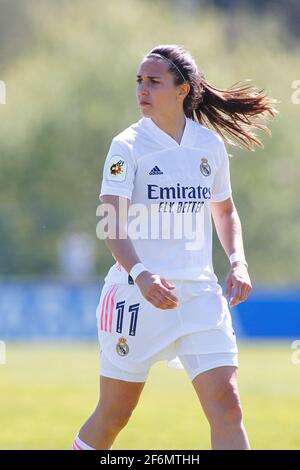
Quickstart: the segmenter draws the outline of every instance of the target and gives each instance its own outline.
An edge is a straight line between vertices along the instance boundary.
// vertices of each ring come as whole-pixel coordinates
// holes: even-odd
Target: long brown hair
[[[250,150],[254,150],[254,145],[264,147],[262,143],[250,129],[258,128],[271,136],[271,132],[267,126],[258,123],[256,120],[267,119],[270,115],[274,117],[278,112],[272,105],[278,102],[265,94],[263,89],[259,90],[253,85],[239,81],[227,89],[219,89],[208,83],[203,74],[198,68],[190,52],[181,46],[175,45],[161,45],[152,49],[145,57],[146,58],[152,53],[160,54],[174,63],[169,62],[168,72],[173,73],[175,86],[184,83],[184,79],[190,84],[190,90],[183,103],[183,109],[186,116],[208,127],[212,127],[227,143],[237,146],[242,146]],[[249,79],[243,81],[249,82]]]

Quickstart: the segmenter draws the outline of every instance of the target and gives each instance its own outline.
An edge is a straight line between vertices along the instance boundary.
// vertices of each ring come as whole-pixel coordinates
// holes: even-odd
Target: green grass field
[[[98,345],[93,343],[44,343],[26,344],[6,342],[6,365],[0,365],[1,385],[1,414],[0,449],[70,449],[74,435],[92,411],[98,399]],[[239,383],[244,415],[244,420],[253,449],[300,449],[300,365],[293,365],[291,361],[292,350],[290,343],[239,343],[240,354]],[[121,432],[113,445],[113,449],[210,449],[209,428],[191,383],[185,371],[168,368],[164,360],[153,365],[139,403],[128,425]]]

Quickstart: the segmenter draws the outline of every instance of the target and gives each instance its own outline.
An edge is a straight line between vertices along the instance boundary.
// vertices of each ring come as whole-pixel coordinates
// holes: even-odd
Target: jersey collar
[[[154,139],[160,143],[165,147],[172,148],[179,148],[188,146],[188,147],[192,145],[194,138],[194,130],[193,121],[185,116],[185,126],[183,134],[181,140],[180,144],[173,138],[165,132],[159,127],[157,126],[151,118],[143,117],[141,120],[143,125],[145,129]]]

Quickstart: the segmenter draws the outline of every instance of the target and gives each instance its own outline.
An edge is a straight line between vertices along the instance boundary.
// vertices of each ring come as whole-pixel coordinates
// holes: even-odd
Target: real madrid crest
[[[129,351],[129,347],[126,341],[127,341],[126,338],[122,337],[120,337],[116,346],[116,350],[117,352],[120,356],[124,356],[128,354]]]
[[[205,176],[209,176],[211,172],[211,169],[207,158],[202,158],[201,160],[200,169],[201,173]]]

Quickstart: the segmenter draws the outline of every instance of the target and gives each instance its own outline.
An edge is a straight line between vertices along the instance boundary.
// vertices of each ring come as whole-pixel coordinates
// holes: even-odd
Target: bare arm
[[[137,255],[132,243],[126,232],[126,225],[128,218],[128,212],[130,204],[130,200],[128,198],[111,195],[104,195],[100,198],[102,202],[110,205],[112,211],[114,211],[116,216],[116,225],[115,229],[116,237],[109,237],[105,239],[105,243],[115,258],[123,267],[129,273],[135,264],[141,262],[141,261]],[[114,220],[113,215],[110,216],[110,224]]]
[[[116,225],[111,232],[117,236],[110,236],[105,239],[105,243],[115,258],[123,267],[129,273],[135,264],[141,262],[127,233],[127,224],[130,202],[128,198],[111,195],[104,195],[100,198],[103,203],[108,204],[107,208],[112,211],[109,217],[111,225],[115,221]],[[162,309],[177,308],[177,298],[169,291],[175,287],[166,280],[155,274],[148,271],[143,271],[136,278],[136,283],[144,297],[155,306]]]
[[[234,252],[238,252],[245,257],[242,236],[242,229],[240,219],[232,198],[231,197],[221,202],[211,202],[211,210],[212,214],[218,237],[223,248],[228,257]],[[237,262],[232,264],[235,265],[239,263]]]
[[[223,248],[228,257],[234,252],[238,252],[243,256],[245,256],[243,243],[241,222],[232,198],[231,197],[221,202],[211,202],[211,210],[218,237]],[[230,305],[235,305],[240,302],[246,300],[252,289],[252,287],[247,268],[242,262],[234,262],[226,279],[226,297],[229,297],[233,286],[234,288],[234,296],[231,300]]]

